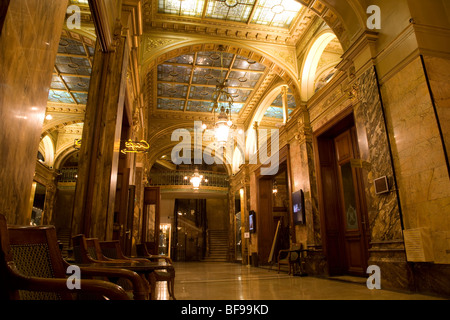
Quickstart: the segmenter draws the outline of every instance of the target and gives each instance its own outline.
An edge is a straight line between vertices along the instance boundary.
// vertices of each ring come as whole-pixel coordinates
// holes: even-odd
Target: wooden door
[[[256,228],[258,236],[258,258],[260,264],[267,264],[271,249],[275,232],[275,229],[273,221],[272,206],[272,181],[273,180],[269,179],[259,178],[258,193],[258,211],[256,217]]]
[[[160,214],[160,187],[145,187],[144,192],[144,210],[143,214],[142,235],[142,241],[152,243],[155,251],[150,253],[157,254],[159,243]]]
[[[365,208],[364,196],[360,169],[353,165],[359,157],[359,153],[356,141],[356,132],[354,127],[336,137],[334,141],[337,165],[337,173],[339,184],[339,188],[341,220],[342,221],[341,228],[344,239],[347,274],[364,275],[367,269],[368,253],[368,246],[366,232],[367,211]]]
[[[345,251],[344,238],[342,234],[342,216],[340,212],[340,196],[337,170],[337,166],[333,139],[326,136],[318,138],[317,142],[319,157],[320,178],[319,186],[321,191],[320,198],[323,228],[325,233],[323,238],[328,264],[328,270],[330,275],[339,275],[345,273],[347,269],[347,265],[345,255]]]
[[[117,174],[116,197],[115,198],[115,214],[114,221],[113,240],[119,240],[122,248],[124,249],[126,245],[127,231],[127,218],[129,210],[129,201],[128,197],[129,191],[129,186],[130,168],[124,168],[119,167],[119,170]]]

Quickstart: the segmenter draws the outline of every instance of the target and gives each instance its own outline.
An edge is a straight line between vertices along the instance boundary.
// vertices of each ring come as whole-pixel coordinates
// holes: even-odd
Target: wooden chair
[[[295,271],[295,267],[298,266],[301,268],[302,258],[302,253],[305,251],[302,244],[299,244],[293,243],[290,248],[291,249],[285,250],[280,250],[278,254],[278,272],[279,274],[281,265],[288,265],[289,267],[289,275],[294,273]]]
[[[175,269],[171,268],[166,271],[157,271],[154,275],[154,279],[150,279],[154,281],[154,282],[159,281],[166,281],[168,286],[169,296],[174,300],[176,300],[174,293],[175,277]],[[172,261],[169,257],[161,255],[154,255],[150,254],[147,250],[147,246],[144,244],[137,244],[136,246],[137,254],[139,258],[144,258],[150,261],[155,261],[162,260],[171,265],[172,265]],[[155,283],[151,284],[152,288],[155,287]]]
[[[168,263],[172,264],[172,262],[171,258],[168,257],[163,255],[158,255],[152,254],[148,251],[147,247],[148,248],[146,244],[136,244],[136,249],[138,258],[139,257],[143,257],[152,261],[164,260],[165,261]]]
[[[104,257],[108,259],[117,261],[118,260],[133,261],[148,262],[148,259],[140,258],[128,257],[124,255],[120,245],[120,242],[117,240],[114,240],[110,241],[98,241],[98,245],[95,245],[99,247],[100,247],[101,253]]]
[[[8,228],[5,216],[0,215],[0,300],[72,300],[85,294],[89,294],[101,299],[128,300],[129,298],[123,288],[110,282],[95,280],[80,279],[81,289],[72,290],[68,288],[65,264],[57,244],[55,228],[51,227],[12,227]]]
[[[75,264],[91,264],[100,263],[106,265],[109,263],[117,263],[118,259],[114,261],[103,256],[103,255],[97,241],[91,239],[95,239],[93,238],[86,239],[84,235],[80,234],[72,237],[73,251]],[[127,290],[133,290],[136,300],[140,300],[147,299],[149,291],[148,281],[133,271],[122,269],[113,269],[119,271],[127,271],[134,275],[132,276],[128,275],[120,276],[119,273],[116,281],[122,285]],[[106,269],[108,268],[101,267],[100,269]],[[90,244],[88,246],[88,239]]]
[[[116,263],[117,262],[129,262],[130,260],[131,259],[113,258],[110,257],[105,255],[101,247],[100,241],[96,238],[86,238],[86,240],[87,250],[90,256],[95,260],[101,261],[103,263],[112,262]]]

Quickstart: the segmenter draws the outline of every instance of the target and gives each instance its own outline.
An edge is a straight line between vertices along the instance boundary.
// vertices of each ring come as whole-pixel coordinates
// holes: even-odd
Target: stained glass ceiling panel
[[[202,17],[204,4],[204,0],[159,0],[159,13],[165,13],[178,15],[198,17]]]
[[[264,117],[280,119],[283,119],[283,109],[280,107],[269,106],[264,116]]]
[[[54,68],[54,72],[48,97],[48,101],[53,103],[76,104],[86,105],[87,99],[90,82],[90,77],[92,70],[92,60],[94,53],[94,48],[76,40],[64,37],[63,36],[60,40]]]
[[[49,96],[48,100],[52,102],[59,103],[75,103],[75,102],[69,93],[65,91],[61,91],[49,90]]]
[[[287,96],[288,108],[296,109],[296,104],[294,96],[292,94],[288,93]],[[280,93],[272,103],[271,106],[282,107],[283,104],[282,100],[282,96]]]
[[[289,28],[303,6],[295,0],[158,0],[158,12],[160,13],[209,19],[231,21],[243,23],[249,23],[274,27]]]
[[[205,16],[207,18],[226,20],[233,21],[242,22],[246,23],[250,16],[255,0],[216,0],[214,1],[208,1],[208,5]]]
[[[157,108],[159,109],[166,110],[179,111],[183,111],[184,109],[184,101],[178,100],[173,100],[169,99],[159,98],[157,104]]]
[[[256,6],[255,14],[253,16],[251,23],[270,26],[275,27],[288,28],[302,7],[301,4],[294,0],[259,0]]]
[[[212,101],[217,84],[227,78],[227,90],[233,99],[232,113],[239,113],[249,101],[253,91],[258,85],[267,70],[265,66],[249,59],[229,52],[202,51],[183,55],[170,59],[157,66],[157,110],[204,112],[209,113],[213,112]],[[223,95],[219,102],[225,103]]]

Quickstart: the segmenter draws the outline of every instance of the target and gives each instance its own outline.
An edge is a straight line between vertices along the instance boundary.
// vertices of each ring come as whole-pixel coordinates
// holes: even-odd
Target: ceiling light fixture
[[[215,126],[214,127],[216,141],[221,146],[225,145],[228,140],[229,133],[233,125],[231,118],[231,112],[233,104],[233,95],[228,90],[228,79],[223,75],[221,71],[221,78],[217,80],[217,84],[215,90],[213,94],[212,101],[214,113]],[[221,70],[223,69],[223,51],[226,49],[222,46],[219,46],[221,62]],[[216,122],[216,112],[220,113],[218,114]]]
[[[274,180],[273,183],[272,190],[274,195],[277,195],[278,192],[278,188],[276,180]]]
[[[197,168],[196,168],[193,175],[192,176],[190,180],[190,183],[192,183],[193,187],[194,190],[198,190],[203,179],[203,175],[200,175]]]
[[[234,7],[239,3],[238,0],[225,0],[224,2],[226,6],[230,7],[230,8]]]

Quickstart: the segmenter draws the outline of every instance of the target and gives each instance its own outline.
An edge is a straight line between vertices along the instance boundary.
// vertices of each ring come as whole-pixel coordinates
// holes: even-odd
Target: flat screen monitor
[[[292,196],[293,212],[294,224],[298,225],[299,224],[304,224],[305,222],[305,212],[304,195],[302,190],[293,193]]]
[[[249,214],[249,230],[251,233],[255,233],[256,231],[256,222],[255,211],[251,210]]]

